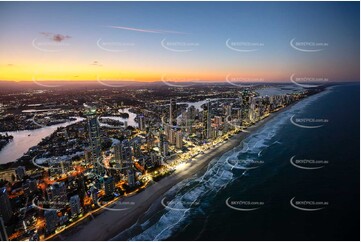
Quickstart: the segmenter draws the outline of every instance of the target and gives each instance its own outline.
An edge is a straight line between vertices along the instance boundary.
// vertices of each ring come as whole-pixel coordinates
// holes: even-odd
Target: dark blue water
[[[323,127],[314,129],[306,129],[295,126],[289,122],[285,123],[275,136],[273,140],[278,140],[281,144],[271,146],[262,152],[261,159],[265,161],[264,166],[248,172],[248,176],[242,176],[213,198],[203,216],[195,216],[187,226],[168,239],[175,240],[320,240],[359,240],[359,203],[360,192],[359,181],[360,160],[359,99],[359,85],[335,86],[330,93],[322,97],[295,115],[299,117],[328,119],[328,122]],[[328,164],[321,169],[313,170],[303,170],[290,165],[289,158],[295,155],[301,158],[311,158],[319,160],[327,160]],[[264,205],[258,210],[246,212],[233,210],[225,205],[225,201],[229,196],[234,200],[264,201]],[[290,206],[290,200],[293,196],[300,200],[315,201],[327,201],[328,205],[320,211],[301,211]]]
[[[177,185],[166,196],[171,195],[173,209],[163,209],[144,222],[119,235],[116,239],[149,240],[359,240],[360,189],[359,184],[360,156],[359,84],[335,86],[330,90],[303,100],[288,110],[279,114],[258,131],[250,136],[235,150],[225,153],[222,157],[211,162],[206,173],[202,177],[194,178]],[[290,163],[291,156],[296,159],[320,160],[325,162],[321,169],[299,169]],[[307,123],[308,126],[323,124],[320,128],[302,128],[293,124],[290,120],[293,115],[293,120],[305,118],[321,119],[328,122]],[[296,204],[299,200],[324,204]],[[302,167],[315,168],[315,164],[303,164]],[[232,204],[238,202],[257,202],[257,204]],[[258,168],[244,171],[245,166]],[[244,160],[253,161],[253,164],[245,164]],[[291,198],[297,207],[290,206]],[[302,209],[320,209],[315,211],[306,211]],[[251,211],[237,210],[257,208]]]

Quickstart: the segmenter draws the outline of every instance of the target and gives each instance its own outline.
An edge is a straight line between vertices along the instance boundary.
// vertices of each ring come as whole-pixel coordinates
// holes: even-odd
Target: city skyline
[[[0,239],[7,241],[318,241],[352,241],[360,238],[360,2],[87,2],[0,2]]]
[[[107,81],[111,80],[137,82],[147,81],[192,82],[222,82],[232,78],[237,81],[260,82],[288,82],[293,74],[314,79],[325,78],[330,81],[359,81],[359,30],[359,2],[332,3],[312,2],[276,3],[272,2],[264,3],[235,2],[221,3],[179,3],[113,2],[105,4],[95,2],[89,3],[60,2],[48,3],[29,3],[1,3],[0,18],[0,28],[2,32],[0,39],[0,81]]]

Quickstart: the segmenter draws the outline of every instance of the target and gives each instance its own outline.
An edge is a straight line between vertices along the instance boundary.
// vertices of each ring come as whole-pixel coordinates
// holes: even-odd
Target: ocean
[[[146,221],[140,221],[129,229],[120,233],[114,240],[359,240],[360,168],[360,130],[359,83],[334,86],[321,93],[317,94],[299,102],[287,110],[278,114],[255,133],[250,135],[234,149],[211,161],[204,175],[186,180],[173,187],[161,200],[163,207],[157,213],[151,214]]]

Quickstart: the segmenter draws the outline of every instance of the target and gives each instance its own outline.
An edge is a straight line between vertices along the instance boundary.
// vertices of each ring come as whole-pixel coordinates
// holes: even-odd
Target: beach
[[[152,213],[163,207],[160,202],[167,191],[180,182],[193,176],[198,176],[204,173],[205,169],[211,160],[218,158],[228,151],[238,146],[248,136],[255,132],[276,115],[289,109],[293,104],[289,106],[271,114],[267,117],[253,125],[247,128],[246,132],[241,132],[232,136],[229,140],[222,144],[205,152],[205,153],[193,159],[193,161],[185,164],[181,169],[177,170],[172,174],[149,186],[141,192],[132,196],[124,198],[108,208],[106,208],[99,214],[91,220],[82,222],[72,228],[66,230],[53,238],[55,240],[89,241],[100,240],[109,240],[113,238],[123,231],[130,227],[139,220],[143,220],[142,218],[147,211]],[[148,210],[152,207],[152,212]]]

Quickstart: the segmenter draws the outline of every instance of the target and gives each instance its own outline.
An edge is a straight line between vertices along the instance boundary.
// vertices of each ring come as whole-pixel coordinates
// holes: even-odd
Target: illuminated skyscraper
[[[9,221],[11,218],[13,214],[11,204],[5,187],[1,187],[3,188],[0,188],[0,215],[3,219],[5,223]]]
[[[169,137],[169,132],[171,128],[169,125],[165,125],[164,130],[164,134],[168,140]]]
[[[128,185],[131,187],[134,187],[135,185],[136,180],[135,179],[135,173],[133,169],[134,168],[131,168],[127,170],[128,181]]]
[[[149,130],[146,136],[147,149],[148,151],[152,150],[154,146],[154,142],[155,140],[154,135],[152,131],[153,130]],[[133,151],[134,153],[134,150]]]
[[[91,197],[93,202],[93,204],[98,205],[98,201],[97,203],[98,198],[98,194],[99,190],[94,186],[93,185],[90,189],[91,193]]]
[[[46,232],[48,233],[52,233],[57,227],[59,220],[56,210],[46,210],[44,213],[45,220],[46,224]]]
[[[210,105],[210,101],[211,100],[207,99],[207,103],[205,105],[203,113],[203,122],[204,132],[203,132],[205,140],[206,139],[210,139],[211,137],[211,114]]]
[[[101,146],[100,129],[98,121],[98,117],[95,108],[89,108],[86,113],[88,124],[88,129],[89,141],[92,154],[92,163],[94,167],[94,171],[96,175],[101,176],[103,176],[104,172],[104,167],[101,165],[102,163]]]
[[[49,202],[52,203],[52,207],[54,207],[61,208],[66,206],[67,198],[67,193],[66,186],[64,182],[60,182],[62,183],[55,183],[46,189],[48,196]]]
[[[163,146],[162,156],[165,157],[168,155],[169,149],[169,145],[168,141],[164,141]]]
[[[164,134],[160,134],[159,137],[159,146],[160,154],[163,155],[164,145],[165,140],[165,136]]]
[[[116,143],[114,146],[114,152],[115,160],[118,162],[120,162],[121,158],[121,143]]]
[[[115,182],[113,178],[114,177],[104,176],[104,184],[105,196],[112,196],[114,192],[115,188]]]
[[[176,121],[177,113],[177,108],[176,101],[175,99],[171,99],[170,102],[170,107],[169,111],[170,115],[169,120],[169,125],[174,126],[172,125],[176,125],[177,119]]]
[[[70,202],[71,214],[72,216],[76,216],[76,215],[80,214],[81,210],[80,197],[77,195],[73,195],[75,196],[70,197],[69,204]]]
[[[122,169],[126,169],[132,165],[132,157],[133,157],[131,144],[130,143],[129,141],[125,139],[125,140],[122,141],[121,146],[121,153]]]
[[[176,131],[174,129],[170,129],[169,132],[169,136],[168,140],[170,144],[174,145],[176,141]]]
[[[133,150],[133,154],[135,158],[139,158],[140,157],[142,153],[141,152],[141,144],[140,140],[135,140],[134,142],[133,140],[132,146]],[[149,147],[151,144],[151,142],[147,142],[148,144]]]
[[[177,131],[176,136],[176,148],[178,149],[182,149],[183,147],[183,135],[181,131]]]

